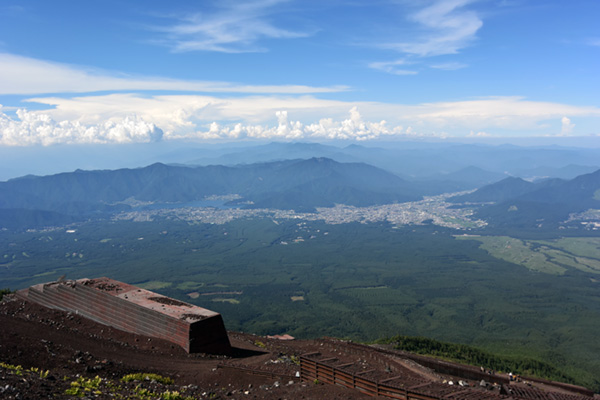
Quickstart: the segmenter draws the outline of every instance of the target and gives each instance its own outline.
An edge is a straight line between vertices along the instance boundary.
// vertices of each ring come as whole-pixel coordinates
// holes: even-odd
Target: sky
[[[194,1],[132,0],[128,1],[2,0],[0,10],[0,148],[11,148],[114,144],[175,143],[220,143],[265,141],[370,142],[410,139],[503,139],[531,137],[560,138],[579,137],[600,138],[600,0],[306,0]]]

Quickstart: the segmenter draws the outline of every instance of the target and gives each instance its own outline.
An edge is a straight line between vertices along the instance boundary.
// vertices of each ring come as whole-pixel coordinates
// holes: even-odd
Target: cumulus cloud
[[[364,121],[356,106],[349,110],[347,119],[337,120],[330,118],[323,118],[319,122],[306,125],[299,121],[289,120],[287,111],[281,110],[276,112],[277,126],[244,124],[238,123],[233,126],[224,125],[214,122],[210,124],[208,130],[200,130],[183,135],[174,135],[170,138],[203,139],[239,139],[243,138],[260,139],[296,140],[303,139],[322,139],[331,140],[335,139],[350,140],[368,140],[375,139],[388,135],[410,134],[403,131],[402,126],[388,127],[386,121],[374,122]]]
[[[293,31],[276,26],[269,18],[275,11],[274,7],[286,1],[280,0],[261,0],[241,2],[222,1],[215,3],[216,9],[182,17],[175,25],[166,27],[156,28],[156,30],[166,33],[166,38],[157,41],[170,47],[176,52],[199,51],[208,51],[230,53],[257,52],[268,50],[257,43],[262,39],[282,39],[297,38],[309,36],[310,32]]]
[[[560,135],[563,136],[570,136],[575,126],[568,117],[564,116],[561,120],[561,131]]]
[[[409,54],[425,57],[456,53],[474,40],[477,32],[484,24],[476,12],[464,8],[474,0],[435,0],[433,3],[411,15],[410,19],[421,25],[428,32],[415,41],[395,43],[387,46]]]
[[[101,143],[136,143],[156,141],[162,138],[163,132],[153,124],[144,121],[134,115],[116,121],[110,120],[94,125],[84,125],[77,121],[55,121],[48,114],[31,112],[24,110],[16,110],[17,118],[11,118],[0,111],[0,145],[9,146],[46,145],[63,144]]]
[[[209,96],[179,95],[168,95],[148,97],[130,94],[113,94],[111,95],[76,97],[67,99],[58,97],[32,98],[27,101],[48,105],[52,108],[43,111],[55,120],[76,120],[84,124],[96,124],[111,118],[124,118],[128,115],[134,114],[161,127],[167,136],[174,134],[186,134],[194,130],[198,126],[213,122],[229,125],[242,121],[246,125],[270,124],[277,111],[284,109],[307,120],[319,118],[323,115],[334,116],[345,113],[352,105],[339,101],[318,99],[306,96],[294,97],[260,96],[221,98]]]
[[[509,131],[529,134],[548,135],[552,121],[563,120],[563,134],[571,133],[573,125],[566,116],[581,118],[600,118],[600,108],[592,106],[574,106],[566,104],[530,101],[519,97],[496,97],[449,102],[427,103],[411,105],[371,102],[355,102],[321,99],[310,96],[239,96],[223,98],[209,96],[181,95],[143,96],[132,94],[112,94],[69,98],[51,97],[32,98],[27,101],[48,105],[48,109],[37,111],[20,111],[12,118],[0,113],[1,144],[80,143],[128,142],[158,140],[162,136],[162,140],[183,139],[215,140],[256,139],[276,140],[321,139],[368,140],[401,135],[434,136],[464,136],[471,130],[473,135],[502,135]]]
[[[474,131],[470,131],[470,133],[466,136],[471,137],[489,137],[492,135],[488,133],[483,131],[476,132]]]
[[[356,106],[352,107],[346,119],[338,120],[331,118],[323,118],[319,122],[306,125],[299,121],[290,120],[287,111],[279,110],[274,113],[278,124],[225,124],[214,121],[208,124],[206,129],[182,130],[170,131],[166,133],[152,122],[148,122],[134,114],[119,118],[114,118],[98,124],[83,123],[78,120],[63,120],[58,122],[47,112],[40,112],[17,110],[17,118],[12,118],[0,111],[0,145],[13,146],[89,143],[138,143],[156,141],[163,139],[267,139],[272,140],[329,139],[368,140],[387,135],[402,134],[402,127],[398,126],[389,129],[385,120],[377,122],[364,121]],[[186,121],[180,121],[180,125],[196,126]]]
[[[344,86],[314,87],[299,85],[244,85],[225,82],[197,81],[189,81],[172,79],[161,77],[136,77],[89,68],[64,64],[4,53],[0,53],[0,94],[32,94],[55,93],[81,93],[101,91],[130,90],[164,90],[190,92],[232,93],[277,93],[296,94],[337,92],[347,90]]]

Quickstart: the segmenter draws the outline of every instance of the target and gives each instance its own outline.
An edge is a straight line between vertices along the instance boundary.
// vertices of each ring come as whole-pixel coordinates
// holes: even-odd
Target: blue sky
[[[0,10],[0,146],[22,146],[193,141],[210,143],[259,140],[348,141],[370,141],[412,138],[478,138],[567,137],[600,135],[600,3],[596,0],[555,1],[519,0],[358,0],[158,1],[92,1],[2,0]]]

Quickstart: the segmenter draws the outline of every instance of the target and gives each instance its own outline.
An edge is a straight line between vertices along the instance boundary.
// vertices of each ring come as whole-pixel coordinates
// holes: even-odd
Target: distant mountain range
[[[600,170],[571,180],[549,179],[532,182],[471,166],[451,173],[431,175],[427,178],[407,180],[380,168],[360,162],[342,163],[326,157],[313,157],[308,159],[285,160],[230,166],[221,165],[195,166],[155,164],[142,168],[110,170],[77,171],[46,176],[27,176],[0,183],[0,227],[16,228],[66,223],[88,218],[101,217],[117,212],[134,209],[136,202],[184,204],[201,201],[214,196],[230,197],[226,206],[311,211],[318,207],[330,207],[336,204],[367,206],[419,200],[424,196],[459,191],[466,188],[481,187],[473,193],[453,198],[454,202],[493,203],[478,210],[478,217],[500,224],[530,224],[538,220],[555,221],[567,219],[569,213],[582,211],[589,208],[600,208]],[[302,146],[297,146],[298,152],[315,150]]]
[[[549,147],[524,147],[509,145],[495,146],[452,143],[404,142],[399,143],[383,144],[379,147],[371,147],[354,144],[343,147],[313,143],[275,143],[239,148],[229,151],[222,149],[210,155],[203,151],[198,151],[199,157],[191,158],[192,151],[188,148],[180,153],[169,153],[168,163],[177,160],[189,165],[230,165],[277,161],[288,159],[306,159],[314,157],[325,157],[340,162],[363,162],[389,171],[405,179],[414,180],[438,180],[445,182],[453,179],[455,174],[466,169],[476,169],[495,175],[483,180],[479,177],[474,181],[461,177],[457,182],[462,190],[475,188],[483,184],[491,183],[509,175],[535,179],[554,177],[566,179],[571,179],[579,175],[592,172],[600,168],[600,149]]]
[[[129,145],[85,145],[9,148],[0,148],[0,181],[29,174],[45,175],[71,171],[81,168],[86,170],[136,168],[158,162],[171,165],[203,166],[216,165],[231,166],[298,159],[327,158],[343,163],[360,162],[381,168],[408,180],[436,180],[446,182],[454,178],[453,174],[468,168],[476,168],[490,173],[502,175],[499,179],[509,176],[517,176],[531,180],[551,178],[571,179],[579,175],[592,172],[600,168],[600,149],[595,145],[584,147],[543,146],[539,140],[537,145],[518,146],[514,145],[475,144],[453,142],[449,139],[441,141],[416,140],[412,141],[368,142],[347,145],[344,141],[330,143],[278,142],[263,144],[256,142],[244,142],[212,144],[174,141]],[[485,181],[465,181],[453,182],[462,189],[473,189],[496,180]]]
[[[555,179],[542,180],[534,183],[526,181],[520,178],[510,177],[495,183],[483,187],[470,194],[454,197],[449,200],[458,203],[468,202],[475,203],[494,203],[484,207],[478,212],[477,216],[499,225],[510,225],[519,226],[553,224],[566,220],[571,213],[576,213],[591,209],[600,209],[600,169],[592,173],[581,175],[571,180]]]
[[[32,224],[65,219],[69,220],[131,209],[131,200],[162,203],[184,203],[202,200],[212,196],[222,196],[235,194],[240,197],[230,203],[244,207],[290,209],[301,211],[312,210],[316,207],[328,207],[338,204],[361,206],[418,200],[423,195],[413,183],[404,180],[391,173],[363,163],[340,163],[327,158],[313,158],[306,160],[291,160],[235,166],[209,166],[199,167],[173,166],[157,163],[144,168],[111,170],[87,171],[78,170],[74,172],[41,177],[27,176],[0,183],[0,207],[3,224],[13,226],[21,221]]]

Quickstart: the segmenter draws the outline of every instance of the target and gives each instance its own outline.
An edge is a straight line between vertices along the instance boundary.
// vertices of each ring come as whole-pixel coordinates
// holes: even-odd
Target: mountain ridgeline
[[[211,166],[197,167],[173,166],[157,163],[143,168],[131,169],[87,171],[78,170],[74,172],[41,177],[27,176],[0,183],[0,208],[3,212],[5,223],[9,220],[9,216],[28,225],[38,222],[69,221],[77,217],[86,217],[130,209],[127,200],[162,203],[184,203],[202,200],[212,196],[223,196],[235,194],[239,197],[230,204],[244,207],[289,209],[304,211],[341,204],[361,206],[418,200],[423,196],[413,184],[381,169],[362,163],[341,163],[325,158],[313,158],[306,160],[290,160],[230,167],[224,166]]]
[[[475,184],[482,185],[490,181],[497,182],[480,188],[472,193],[452,198],[455,203],[485,203],[475,215],[497,226],[531,226],[549,222],[554,224],[566,220],[571,213],[600,208],[600,170],[568,180],[555,178],[532,182],[515,177],[501,179],[504,175],[483,170],[477,167],[467,167],[453,173],[409,181],[385,170],[360,162],[343,163],[324,157],[307,158],[230,166],[219,165],[201,166],[186,166],[157,163],[142,168],[128,169],[83,171],[44,176],[27,176],[0,183],[0,226],[7,228],[25,228],[69,223],[96,217],[102,218],[114,213],[133,209],[138,202],[159,204],[170,203],[180,206],[220,196],[225,206],[245,208],[264,208],[290,210],[301,212],[313,211],[316,207],[331,207],[338,203],[360,207],[421,200],[424,196],[458,191]]]
[[[536,182],[529,182],[520,178],[510,177],[490,185],[485,186],[470,194],[454,197],[449,200],[458,203],[470,202],[475,203],[494,203],[480,209],[476,215],[497,225],[512,226],[528,226],[548,224],[553,225],[568,219],[570,214],[582,212],[587,210],[600,208],[600,170],[592,173],[581,175],[571,180],[556,179],[549,179]]]
[[[419,180],[437,180],[437,185],[449,182],[468,183],[459,190],[474,189],[482,185],[495,182],[509,175],[529,178],[554,177],[570,179],[583,174],[593,172],[599,168],[600,150],[591,148],[542,147],[503,145],[497,146],[451,143],[434,143],[418,142],[386,143],[379,147],[375,147],[352,144],[345,147],[339,147],[315,143],[273,143],[234,149],[216,149],[207,153],[189,148],[173,154],[166,160],[172,162],[181,162],[186,159],[186,164],[195,165],[229,165],[279,161],[283,159],[307,159],[313,157],[329,158],[342,163],[361,162],[389,171],[403,178]]]

